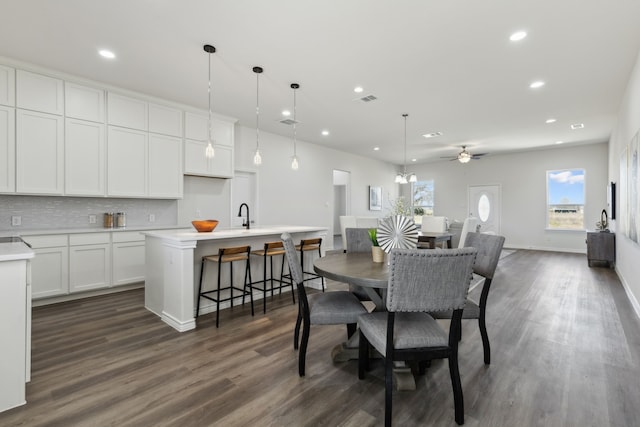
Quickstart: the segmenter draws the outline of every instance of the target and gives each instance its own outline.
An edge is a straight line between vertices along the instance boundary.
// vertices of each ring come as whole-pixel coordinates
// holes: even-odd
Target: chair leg
[[[350,338],[356,333],[357,329],[357,324],[355,323],[353,324],[347,324],[347,331],[348,339]]]
[[[320,276],[321,280],[322,292],[325,292],[325,287],[324,276]],[[320,247],[318,247],[318,252],[320,257],[322,257],[322,255]]]
[[[485,315],[484,310],[481,309],[478,321],[483,344],[484,354],[484,363],[489,366],[490,363],[490,345],[486,327]]]
[[[392,358],[385,357],[385,427],[391,427],[392,423],[392,401],[393,379],[393,362]]]
[[[254,306],[253,295],[251,287],[252,279],[251,275],[250,262],[250,257],[246,261],[245,278],[243,290],[243,306],[244,304],[244,298],[247,292],[247,288],[249,289],[249,293],[251,309],[251,315],[254,316]]]
[[[302,316],[301,313],[302,307],[299,307],[298,315],[297,316],[295,328],[294,333],[294,348],[296,351],[299,347],[299,333],[302,320]],[[301,302],[299,302],[300,306]]]
[[[218,261],[218,270],[217,291],[216,312],[216,328],[220,327],[219,326],[220,304],[220,299],[221,277],[221,271],[222,263]]]
[[[201,298],[200,295],[202,291],[202,287],[204,270],[205,262],[207,262],[203,259],[202,258],[200,279],[198,291],[197,304],[195,317],[196,319],[199,315],[200,302]]]
[[[310,325],[309,319],[305,317],[303,324],[302,341],[301,341],[299,353],[299,376],[305,376],[305,372],[306,352],[309,338],[310,330]]]
[[[359,341],[358,374],[358,378],[362,380],[365,378],[365,373],[369,368],[369,343],[367,339],[360,330],[359,337]]]
[[[265,250],[265,254],[263,257],[263,314],[266,314],[266,300],[267,296],[266,277],[267,269],[266,265],[267,259],[266,252]],[[271,273],[273,274],[272,270]]]
[[[450,375],[451,379],[454,396],[454,402],[455,420],[458,425],[464,425],[464,411],[463,394],[460,379],[457,356],[457,352],[454,351],[448,358]]]

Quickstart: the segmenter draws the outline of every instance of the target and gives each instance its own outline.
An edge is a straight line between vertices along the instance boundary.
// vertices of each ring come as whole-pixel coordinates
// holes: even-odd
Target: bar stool
[[[196,319],[199,315],[200,301],[202,297],[216,303],[216,327],[219,327],[220,302],[230,301],[231,307],[235,298],[242,297],[242,304],[244,304],[246,295],[249,295],[251,304],[251,315],[254,316],[254,311],[253,298],[251,290],[251,279],[250,260],[251,246],[241,246],[237,247],[220,248],[217,255],[202,256],[202,262],[197,304]],[[217,289],[202,292],[202,286],[205,270],[205,266],[207,262],[214,262],[218,264],[218,272]],[[239,288],[234,286],[233,277],[233,262],[237,261],[245,261],[245,271],[244,288]],[[222,264],[228,263],[230,268],[229,286],[221,287]],[[221,297],[221,292],[228,290],[231,292],[229,297]],[[234,289],[240,291],[242,294],[234,296]],[[213,294],[216,296],[209,296]]]
[[[302,269],[303,277],[303,282],[312,280],[317,278],[321,278],[322,288],[323,293],[325,289],[324,277],[319,275],[312,271],[304,271],[304,253],[312,253],[317,250],[320,257],[322,256],[321,249],[322,238],[313,238],[311,239],[302,239],[299,245],[295,247],[300,253],[300,260]],[[307,278],[304,278],[306,274]]]
[[[271,296],[273,297],[275,288],[281,293],[282,292],[282,288],[291,287],[291,292],[293,303],[295,304],[294,284],[292,282],[283,280],[285,253],[284,247],[282,241],[272,242],[264,243],[264,248],[260,250],[252,251],[252,255],[263,257],[263,279],[259,281],[251,283],[251,288],[256,289],[263,292],[263,313],[266,313],[266,300],[268,288],[267,281],[270,281],[270,286]],[[282,256],[282,262],[280,278],[274,278],[273,269],[273,256]],[[270,270],[270,276],[267,278],[267,258],[269,258]],[[274,282],[278,282],[278,285],[274,286]],[[260,283],[262,287],[258,286]]]

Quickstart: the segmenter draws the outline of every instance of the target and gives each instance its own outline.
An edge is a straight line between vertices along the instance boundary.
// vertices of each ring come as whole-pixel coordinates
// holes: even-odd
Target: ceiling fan
[[[440,157],[444,159],[448,159],[451,161],[457,160],[462,163],[466,163],[471,160],[475,160],[479,159],[483,156],[487,155],[489,153],[484,153],[472,154],[466,150],[466,146],[462,146],[462,150],[455,156],[451,157]]]

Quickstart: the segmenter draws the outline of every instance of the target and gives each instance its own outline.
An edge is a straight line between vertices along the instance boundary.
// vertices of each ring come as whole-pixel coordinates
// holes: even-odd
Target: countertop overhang
[[[24,242],[14,242],[0,243],[0,262],[9,261],[14,261],[19,260],[30,259],[34,257],[34,251],[28,247]]]
[[[294,233],[322,231],[327,231],[329,228],[317,226],[284,226],[262,226],[249,229],[239,228],[216,229],[211,232],[197,232],[192,229],[141,231],[141,234],[166,240],[182,242],[189,241],[215,240],[258,237],[256,236],[279,235],[285,232]]]

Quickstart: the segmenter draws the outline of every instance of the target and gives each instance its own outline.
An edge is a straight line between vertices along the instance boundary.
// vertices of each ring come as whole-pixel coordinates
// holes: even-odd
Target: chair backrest
[[[466,237],[468,233],[472,232],[476,232],[476,227],[477,229],[478,222],[477,218],[473,217],[467,217],[464,221],[461,233],[458,247],[461,248],[466,246]]]
[[[426,232],[446,232],[447,230],[446,217],[442,216],[428,216],[426,215],[422,217],[421,231]]]
[[[291,275],[296,284],[298,285],[303,283],[303,277],[302,268],[300,264],[297,252],[292,238],[290,234],[286,232],[281,235],[281,239],[283,243]]]
[[[342,249],[346,249],[347,242],[346,235],[346,228],[350,228],[357,227],[356,216],[339,216],[340,227],[341,231],[342,245]]]
[[[348,252],[371,252],[371,248],[373,245],[369,236],[369,228],[346,228],[346,237],[347,241],[346,250]]]
[[[478,251],[473,269],[474,273],[482,276],[488,279],[492,279],[496,269],[505,240],[504,236],[473,232],[469,232],[466,237],[465,246],[474,248]]]
[[[391,312],[429,312],[462,309],[465,304],[467,294],[472,277],[473,265],[478,251],[474,248],[463,248],[432,251],[395,249],[391,251],[390,272],[387,293],[387,310]]]

